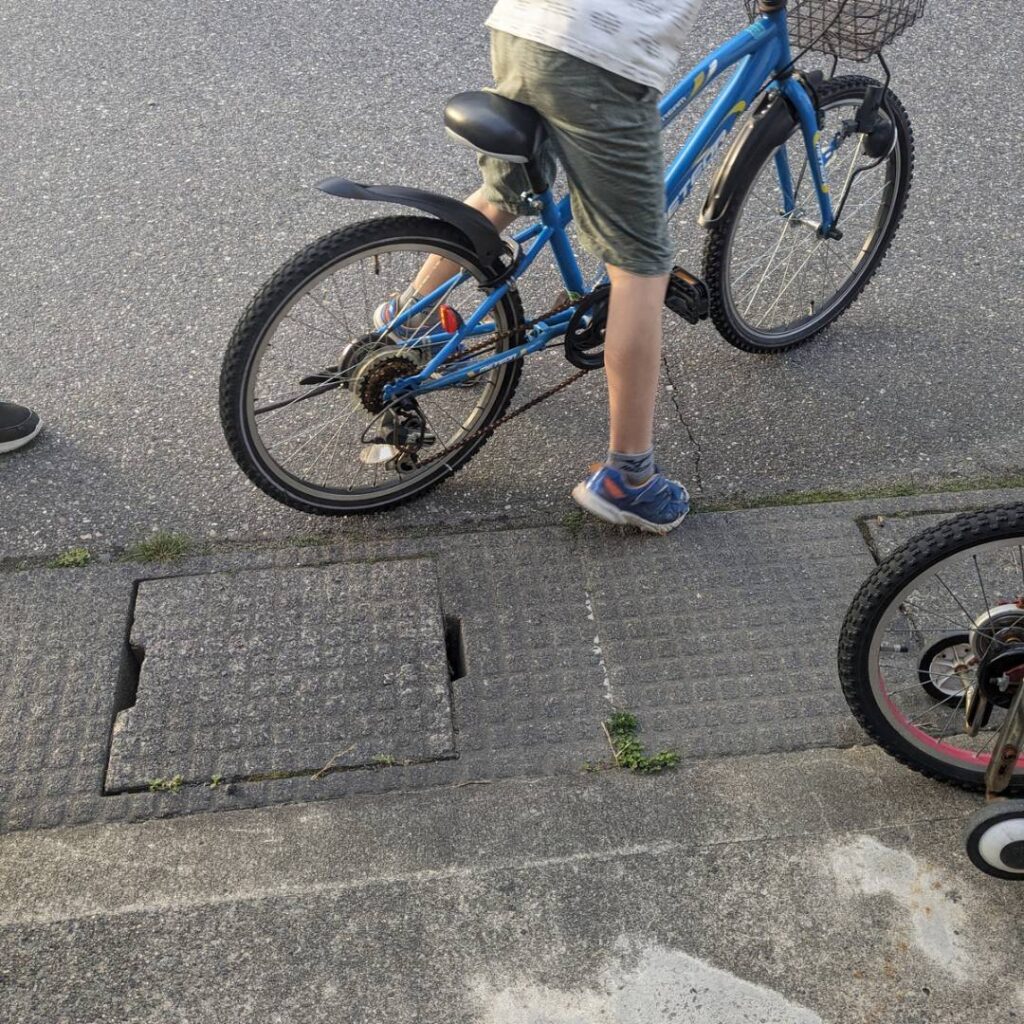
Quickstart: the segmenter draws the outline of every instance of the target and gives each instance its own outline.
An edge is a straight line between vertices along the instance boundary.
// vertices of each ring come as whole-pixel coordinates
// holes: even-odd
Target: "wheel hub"
[[[968,735],[974,736],[989,723],[993,708],[1009,706],[1024,677],[1024,611],[1019,604],[1004,603],[987,610],[976,618],[967,638],[977,661],[976,681],[968,689],[965,700],[965,729]]]
[[[969,634],[971,646],[979,658],[984,657],[992,640],[1005,630],[1014,630],[1024,638],[1024,610],[1017,603],[1007,603],[992,607],[976,617]],[[1004,642],[1013,642],[1008,634]]]

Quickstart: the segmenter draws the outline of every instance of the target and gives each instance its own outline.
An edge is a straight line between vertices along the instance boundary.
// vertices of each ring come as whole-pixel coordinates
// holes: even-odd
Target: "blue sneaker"
[[[607,465],[601,465],[588,478],[573,489],[572,497],[579,505],[599,518],[613,524],[634,526],[642,530],[665,535],[681,523],[689,511],[689,495],[681,483],[669,479],[659,472],[638,488],[629,485],[619,471]]]

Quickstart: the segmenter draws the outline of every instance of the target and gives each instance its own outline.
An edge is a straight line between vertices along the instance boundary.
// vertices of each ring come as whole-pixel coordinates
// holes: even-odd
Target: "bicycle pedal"
[[[665,299],[666,307],[689,323],[694,324],[708,317],[709,299],[707,287],[704,282],[680,267],[674,267],[670,274]]]

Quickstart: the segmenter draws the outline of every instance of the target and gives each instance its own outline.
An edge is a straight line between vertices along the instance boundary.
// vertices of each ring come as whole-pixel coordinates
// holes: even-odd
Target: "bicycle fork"
[[[854,180],[862,173],[876,166],[891,154],[897,142],[895,123],[880,115],[891,77],[888,67],[879,53],[879,59],[885,71],[885,84],[868,87],[852,124],[858,138],[858,151],[873,162],[856,170],[853,165],[843,184],[837,204],[833,204],[827,166],[830,159],[822,152],[819,115],[816,105],[814,83],[807,75],[790,76],[780,87],[797,112],[816,192],[821,218],[820,225],[806,224],[815,228],[821,237],[838,240],[843,237],[838,225]],[[796,209],[796,198],[787,150],[783,147],[774,155],[785,215],[792,215]]]
[[[1011,780],[1024,742],[1024,681],[1018,685],[1017,691],[1011,702],[1004,722],[997,735],[991,760],[986,773],[986,797],[991,800],[1006,790]]]
[[[836,229],[826,163],[821,150],[821,135],[818,110],[813,99],[813,87],[805,83],[802,76],[792,75],[781,82],[781,89],[797,113],[821,217],[818,233],[821,237],[841,238]],[[796,197],[786,147],[782,146],[775,155],[775,162],[784,203],[784,211],[788,216],[796,211]]]

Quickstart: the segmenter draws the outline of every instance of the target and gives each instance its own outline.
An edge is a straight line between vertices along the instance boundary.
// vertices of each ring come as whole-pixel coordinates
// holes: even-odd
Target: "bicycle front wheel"
[[[984,789],[986,772],[996,751],[998,735],[1024,677],[1024,504],[959,515],[919,534],[881,563],[860,589],[846,617],[839,644],[839,672],[844,693],[853,712],[872,739],[900,761],[925,775],[972,789]],[[1009,792],[1024,793],[1024,754],[1013,767]]]
[[[478,308],[490,268],[482,268],[463,235],[454,227],[430,218],[402,216],[369,221],[331,233],[293,256],[260,290],[238,323],[223,361],[220,389],[221,422],[233,456],[253,483],[274,499],[303,511],[330,516],[383,511],[423,494],[460,469],[487,440],[486,428],[501,416],[513,396],[523,361],[515,359],[481,372],[470,387],[449,387],[388,404],[385,386],[419,372],[439,347],[436,309],[463,322]],[[433,311],[418,328],[404,329],[400,338],[382,329],[381,312],[391,298],[405,291],[427,259],[450,261],[458,271]],[[474,350],[500,352],[512,346],[523,319],[518,294],[510,290],[496,305],[472,340]]]
[[[811,339],[839,318],[855,302],[885,256],[902,217],[912,180],[914,148],[911,126],[903,106],[889,90],[879,114],[895,126],[895,143],[887,156],[875,161],[866,155],[853,121],[869,87],[880,84],[861,76],[842,76],[826,82],[819,91],[820,130],[819,144],[827,162],[833,205],[843,204],[839,222],[840,240],[819,235],[820,211],[801,130],[798,125],[782,147],[752,162],[725,215],[711,228],[706,239],[704,273],[710,296],[709,314],[724,339],[744,351],[759,353],[779,353]],[[787,209],[778,168],[782,157],[792,183],[793,204]]]

